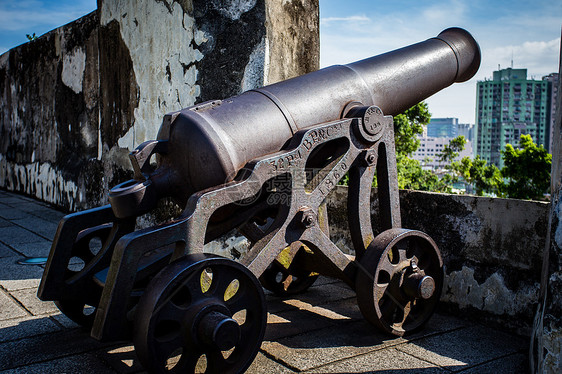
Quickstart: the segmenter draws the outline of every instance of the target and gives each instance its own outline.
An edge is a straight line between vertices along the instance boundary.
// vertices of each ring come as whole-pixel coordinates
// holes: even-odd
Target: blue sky
[[[321,67],[351,62],[405,46],[434,36],[447,27],[458,26],[469,30],[480,44],[482,51],[482,65],[475,78],[465,83],[455,85],[427,99],[433,117],[458,117],[461,122],[474,123],[475,81],[491,77],[493,70],[511,66],[512,56],[514,68],[527,68],[530,76],[540,80],[543,75],[558,71],[558,66],[562,17],[562,1],[558,0],[416,0],[389,0],[379,1],[357,0],[320,0],[321,34]],[[0,0],[0,53],[27,41],[25,35],[34,33],[40,35],[92,11],[96,8],[96,0]]]

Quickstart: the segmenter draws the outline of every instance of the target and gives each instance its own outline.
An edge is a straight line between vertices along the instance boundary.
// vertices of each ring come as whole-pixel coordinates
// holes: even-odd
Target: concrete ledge
[[[406,190],[400,192],[402,227],[423,231],[430,235],[436,242],[443,256],[446,272],[446,279],[441,299],[450,310],[493,323],[497,323],[505,328],[515,328],[520,333],[529,335],[539,294],[543,248],[545,243],[549,204],[544,202],[432,193]],[[331,238],[344,251],[353,252],[347,224],[347,187],[339,186],[328,198]],[[375,235],[380,232],[378,202],[375,189],[371,197],[371,210]]]

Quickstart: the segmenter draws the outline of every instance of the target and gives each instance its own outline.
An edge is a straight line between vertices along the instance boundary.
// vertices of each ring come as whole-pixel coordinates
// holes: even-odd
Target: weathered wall
[[[89,176],[96,174],[98,154],[99,93],[98,86],[98,14],[94,12],[69,25],[54,30],[35,41],[13,49],[0,56],[0,94],[2,104],[0,108],[0,186],[15,191],[23,192],[49,202],[69,208],[82,204],[88,198],[85,186],[90,183]]]
[[[502,327],[515,329],[529,336],[533,318],[533,310],[538,300],[540,284],[542,253],[545,241],[549,204],[541,202],[431,193],[414,191],[400,191],[402,227],[424,231],[434,239],[443,256],[446,274],[445,284],[441,300],[452,311],[491,321],[500,321]],[[352,247],[348,234],[346,201],[347,197],[347,187],[338,187],[328,201],[331,236],[340,248],[350,252]],[[375,233],[377,233],[378,212],[376,194],[373,192],[371,209]]]
[[[532,373],[562,373],[562,97],[559,95],[556,105],[556,113],[555,126],[553,130],[553,147],[552,152],[553,156],[551,178],[551,204],[547,240],[544,250],[539,304],[536,311],[530,354],[531,369]],[[561,43],[559,66],[560,75],[562,73],[562,45]],[[558,81],[558,91],[561,92],[562,82]]]
[[[35,41],[13,49],[0,56],[0,95],[2,102],[0,117],[0,187],[28,194],[68,210],[78,210],[106,203],[108,189],[132,176],[127,154],[145,140],[155,138],[164,114],[207,100],[225,98],[255,87],[305,73],[318,68],[318,0],[296,0],[279,2],[272,0],[98,0],[98,10],[72,23],[54,30]]]

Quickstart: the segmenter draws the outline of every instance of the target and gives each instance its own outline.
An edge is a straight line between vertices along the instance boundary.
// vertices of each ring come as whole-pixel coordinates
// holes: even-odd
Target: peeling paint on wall
[[[192,42],[197,34],[198,40],[205,40],[204,35],[194,29],[194,19],[186,13],[178,2],[169,2],[167,7],[164,2],[148,1],[139,1],[133,2],[122,0],[120,1],[103,1],[100,11],[100,22],[104,27],[113,21],[118,22],[122,39],[129,51],[135,76],[139,89],[138,107],[134,109],[134,123],[127,133],[118,139],[118,145],[123,148],[133,149],[145,140],[155,138],[164,114],[193,105],[200,91],[196,84],[197,72],[194,63],[204,57]]]
[[[0,185],[5,186],[8,190],[24,192],[29,195],[34,196],[46,202],[65,207],[68,201],[78,201],[77,193],[78,189],[74,182],[66,180],[62,172],[54,168],[48,163],[34,163],[23,165],[16,164],[8,161],[0,154]],[[74,209],[75,205],[69,205],[68,209]]]
[[[464,265],[460,271],[454,271],[446,275],[443,292],[441,300],[447,302],[455,303],[461,308],[471,306],[484,311],[499,315],[505,314],[513,316],[527,311],[529,307],[537,302],[540,287],[540,283],[528,284],[514,291],[507,287],[503,278],[498,272],[495,272],[482,283],[479,283],[474,277],[475,270]]]
[[[86,55],[81,48],[75,48],[72,53],[64,56],[63,61],[63,67],[61,77],[64,84],[72,89],[76,93],[82,92],[82,84],[84,76],[85,65],[86,61]]]
[[[257,0],[211,0],[210,2],[214,8],[219,10],[220,13],[232,20],[236,20],[240,19],[241,15],[247,12],[251,9],[256,5]]]
[[[267,75],[269,68],[269,52],[265,37],[264,37],[260,43],[252,52],[248,63],[244,71],[244,75],[242,81],[242,91],[246,91],[252,89],[262,87],[267,80]]]

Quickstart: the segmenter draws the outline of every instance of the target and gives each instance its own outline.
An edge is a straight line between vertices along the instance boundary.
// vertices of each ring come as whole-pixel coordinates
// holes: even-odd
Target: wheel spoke
[[[399,262],[402,262],[407,260],[408,259],[407,254],[407,249],[400,249],[399,247],[398,251],[399,257]]]
[[[374,269],[373,273],[358,272],[356,282],[357,300],[363,316],[374,325],[386,331],[400,336],[420,326],[429,319],[439,298],[443,283],[443,277],[441,256],[434,242],[428,238],[426,234],[413,230],[394,228],[382,233],[373,240],[379,250],[384,249],[382,256],[364,256],[360,261],[360,269]],[[398,282],[404,275],[409,277],[412,273],[416,273],[421,277],[428,275],[432,277],[435,282],[435,291],[433,296],[427,299],[415,297],[416,293],[412,292],[409,288],[399,289]],[[405,287],[412,287],[412,284],[404,284]],[[369,274],[376,274],[375,279]]]
[[[169,358],[171,358],[171,355],[179,349],[181,348],[183,349],[181,353],[182,357],[186,354],[185,349],[183,346],[183,339],[179,336],[169,341],[158,341],[158,345],[155,345],[157,360],[160,364],[165,367]]]
[[[222,373],[227,372],[228,368],[228,363],[219,350],[213,350],[211,351],[205,352],[207,356],[207,368],[206,372],[213,373]]]
[[[163,320],[176,321],[180,322],[185,312],[185,310],[179,307],[172,302],[171,303],[171,299],[167,299],[163,304],[156,308],[154,313],[157,315],[157,319],[161,321]]]
[[[208,366],[205,372],[241,372],[256,355],[265,331],[266,312],[263,291],[258,281],[249,270],[236,262],[210,255],[206,258],[187,255],[183,259],[184,263],[174,262],[164,269],[152,280],[140,301],[137,310],[135,345],[142,363],[156,372],[166,372],[166,366],[175,365],[169,372],[176,373],[193,373],[205,358]],[[208,341],[207,335],[196,342],[190,331],[201,333],[201,326],[206,331],[214,325],[199,325],[203,323],[214,323],[210,320],[203,321],[194,317],[210,310],[233,315],[238,311],[245,310],[245,321],[240,327],[241,339],[233,342],[236,346],[226,360],[223,356],[223,352],[213,347],[227,342]],[[205,269],[209,269],[210,288],[203,293],[201,282]],[[229,293],[231,297],[225,297],[225,291]]]

